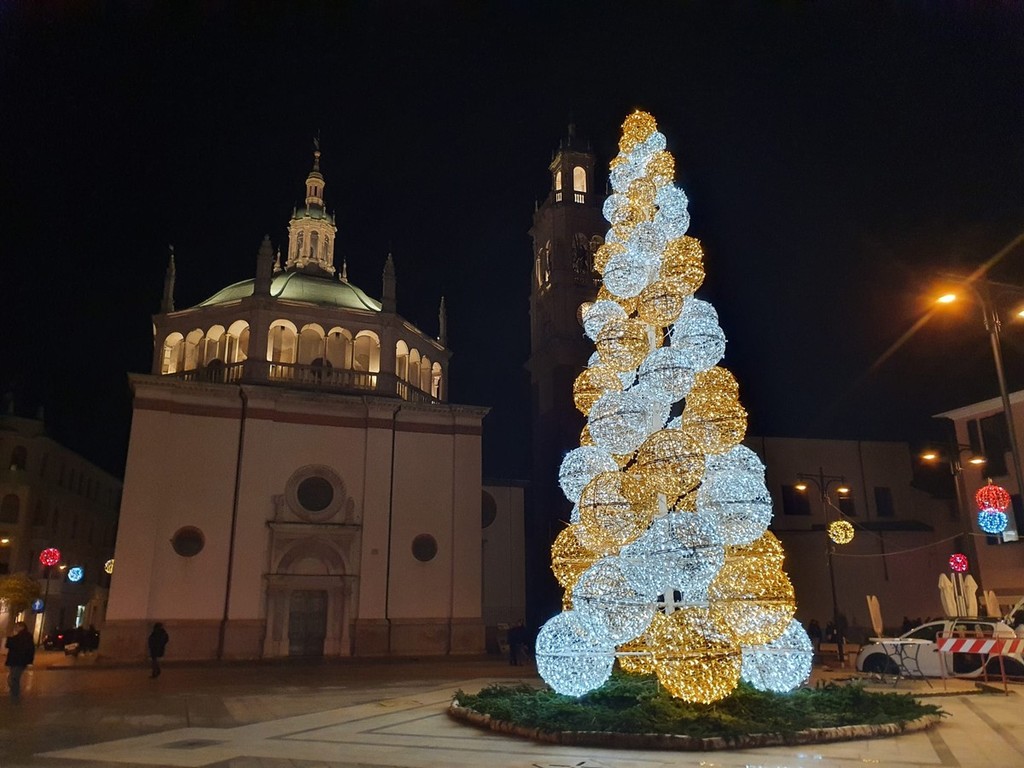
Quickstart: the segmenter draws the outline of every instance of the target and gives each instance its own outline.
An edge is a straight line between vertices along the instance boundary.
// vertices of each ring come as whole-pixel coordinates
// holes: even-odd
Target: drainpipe
[[[454,610],[455,576],[456,572],[455,566],[456,550],[455,543],[456,527],[455,523],[456,509],[456,477],[457,433],[455,421],[453,415],[452,432],[452,459],[450,517],[450,560],[448,633],[446,655],[451,655],[453,643],[452,638],[455,623]]]
[[[392,437],[390,463],[390,476],[388,505],[387,552],[385,586],[385,619],[388,631],[388,654],[391,654],[391,628],[390,605],[390,581],[391,571],[393,502],[395,483],[395,468],[396,434],[397,417],[403,406],[398,405],[392,413]]]
[[[243,387],[239,386],[238,390],[241,403],[241,410],[237,450],[235,475],[227,566],[223,614],[219,629],[216,659],[221,660],[224,653],[226,637],[226,628],[229,616],[230,598],[238,512],[241,480],[241,472],[243,459],[245,430],[248,408],[248,397]]]

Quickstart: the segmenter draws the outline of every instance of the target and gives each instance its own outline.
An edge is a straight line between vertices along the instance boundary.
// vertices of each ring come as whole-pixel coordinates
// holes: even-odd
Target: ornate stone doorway
[[[289,620],[288,625],[289,657],[319,657],[323,655],[327,624],[328,595],[326,590],[292,590],[289,600]]]

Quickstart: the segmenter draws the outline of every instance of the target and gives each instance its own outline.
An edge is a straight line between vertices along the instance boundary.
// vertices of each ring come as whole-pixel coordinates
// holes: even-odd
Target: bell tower
[[[602,215],[603,195],[598,193],[595,177],[595,158],[588,144],[576,137],[574,125],[570,124],[567,137],[562,140],[550,163],[551,187],[544,201],[535,210],[530,231],[533,248],[530,301],[531,349],[527,367],[531,376],[533,482],[530,514],[532,523],[526,536],[537,539],[528,542],[528,576],[542,581],[533,585],[534,602],[548,602],[559,593],[547,570],[549,547],[567,520],[572,507],[561,492],[556,478],[564,453],[578,446],[584,418],[575,408],[572,395],[572,383],[585,366],[594,347],[584,335],[579,312],[580,305],[595,299],[599,281],[593,266],[593,253],[602,242],[608,226]]]

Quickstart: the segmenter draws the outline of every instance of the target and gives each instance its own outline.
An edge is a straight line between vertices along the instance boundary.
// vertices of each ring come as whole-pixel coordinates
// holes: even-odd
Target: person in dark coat
[[[161,672],[159,663],[159,659],[164,656],[165,649],[170,637],[164,628],[162,623],[156,622],[148,639],[148,645],[152,668],[151,677],[155,678],[159,676]]]
[[[510,665],[521,665],[520,657],[523,651],[526,639],[526,628],[522,620],[508,630],[508,638],[510,661]]]
[[[11,699],[14,704],[20,703],[20,680],[27,666],[33,664],[35,645],[24,622],[17,622],[13,625],[14,633],[6,639],[7,656],[5,664],[9,669],[9,676],[8,681]]]

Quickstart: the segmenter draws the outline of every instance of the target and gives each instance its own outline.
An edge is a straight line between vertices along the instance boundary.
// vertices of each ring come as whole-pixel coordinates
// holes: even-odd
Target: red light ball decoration
[[[56,548],[48,548],[41,551],[39,555],[39,561],[45,566],[49,567],[58,564],[61,558],[61,552]]]
[[[952,571],[959,573],[965,573],[968,569],[968,559],[963,553],[955,553],[949,557],[949,565]]]
[[[1000,511],[1005,511],[1011,505],[1011,499],[1009,493],[1001,486],[995,485],[990,482],[988,485],[982,487],[976,492],[975,499],[978,509],[983,509],[988,508]]]

